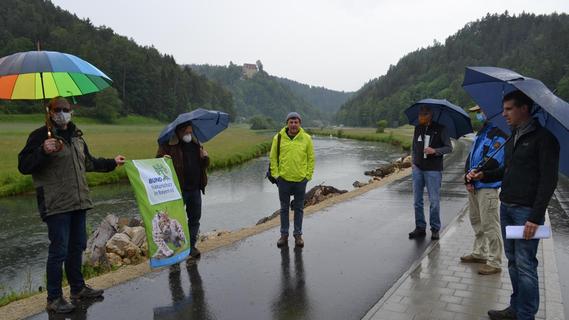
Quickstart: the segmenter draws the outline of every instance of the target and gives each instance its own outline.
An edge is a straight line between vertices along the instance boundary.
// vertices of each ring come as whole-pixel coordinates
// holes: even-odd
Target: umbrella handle
[[[52,131],[52,127],[51,120],[49,114],[49,108],[46,104],[46,110],[45,121],[47,129],[48,139],[53,137]]]

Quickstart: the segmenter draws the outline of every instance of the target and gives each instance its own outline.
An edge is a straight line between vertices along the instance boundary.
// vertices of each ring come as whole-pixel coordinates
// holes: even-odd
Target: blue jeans
[[[62,268],[64,264],[67,278],[72,294],[76,294],[84,287],[85,283],[81,272],[82,260],[82,254],[86,247],[87,240],[86,227],[85,210],[79,210],[46,217],[45,221],[48,228],[48,235],[50,242],[46,269],[47,277],[47,284],[48,300],[52,301],[62,296],[62,290],[61,285],[63,274]]]
[[[429,196],[430,210],[429,222],[432,231],[438,231],[441,229],[440,214],[440,192],[442,177],[442,171],[424,171],[413,165],[412,172],[414,198],[415,220],[416,228],[426,230],[426,223],[424,215],[424,211],[423,194],[425,186],[427,187],[428,195]]]
[[[192,248],[194,248],[196,243],[199,232],[200,227],[201,209],[202,203],[201,194],[201,190],[195,190],[193,191],[183,191],[183,199],[185,206],[188,220],[188,224],[190,235],[190,243]]]
[[[511,308],[516,312],[518,320],[533,319],[539,308],[539,291],[537,267],[538,267],[538,261],[536,257],[539,241],[538,239],[531,240],[517,239],[506,239],[505,228],[510,225],[524,225],[529,217],[532,213],[532,208],[502,203],[500,209],[500,219],[502,235],[504,240],[504,244],[505,254],[508,260],[508,266],[513,292],[511,296],[510,303]],[[543,224],[542,220],[539,224]]]
[[[294,198],[293,208],[294,210],[294,228],[293,235],[302,235],[302,226],[303,218],[304,200],[307,182],[307,180],[299,182],[289,182],[280,178],[277,181],[278,190],[279,190],[280,207],[281,235],[288,236],[289,232],[289,220],[290,198],[292,195]]]

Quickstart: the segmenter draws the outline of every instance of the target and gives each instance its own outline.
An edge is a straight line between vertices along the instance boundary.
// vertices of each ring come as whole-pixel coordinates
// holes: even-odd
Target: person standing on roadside
[[[503,243],[501,234],[499,208],[499,189],[502,181],[489,182],[484,180],[467,182],[465,177],[465,184],[468,192],[470,220],[475,236],[473,248],[471,253],[460,258],[462,263],[479,263],[484,264],[478,269],[478,274],[487,275],[501,272]],[[504,152],[503,145],[507,138],[506,134],[488,120],[478,105],[468,110],[475,113],[478,120],[483,122],[483,126],[477,134],[468,157],[465,163],[465,175],[481,166],[485,169],[496,169],[504,165]]]
[[[71,291],[71,300],[101,297],[103,290],[94,289],[86,285],[81,271],[82,263],[82,255],[87,243],[86,220],[86,211],[93,208],[86,176],[86,171],[108,172],[125,163],[125,157],[118,155],[113,159],[95,158],[90,153],[82,133],[71,120],[72,111],[69,102],[60,96],[51,100],[48,105],[49,113],[49,121],[53,123],[53,138],[48,135],[49,129],[47,125],[32,132],[29,137],[25,146],[18,156],[18,169],[23,174],[31,174],[36,193],[39,213],[43,221],[47,224],[50,243],[46,269],[47,277],[47,312],[68,313],[74,310],[75,306],[63,298],[62,287],[63,265]]]
[[[197,247],[197,243],[200,226],[200,221],[202,213],[202,200],[201,195],[205,192],[205,188],[208,180],[207,175],[207,169],[209,165],[209,157],[207,152],[199,142],[193,133],[193,129],[191,123],[187,123],[178,126],[168,143],[159,145],[156,156],[161,157],[167,156],[171,157],[182,191],[182,195],[186,210],[190,235],[190,258],[197,259],[201,257],[201,253]]]
[[[489,310],[488,314],[491,320],[506,319],[516,319],[521,320],[534,319],[539,307],[539,286],[537,269],[538,265],[537,254],[539,239],[533,239],[538,226],[544,224],[546,209],[557,185],[558,177],[560,146],[555,136],[548,130],[540,125],[539,121],[532,116],[533,100],[517,89],[504,96],[502,114],[512,129],[512,136],[505,145],[505,158],[504,165],[496,169],[473,170],[467,174],[467,181],[478,181],[484,179],[488,181],[503,180],[500,195],[500,220],[505,252],[508,262],[508,268],[513,290],[508,308],[501,310]],[[506,226],[524,226],[523,239],[506,239]]]
[[[291,112],[287,115],[286,122],[286,126],[278,133],[274,136],[270,153],[270,175],[276,179],[279,192],[280,208],[281,236],[277,242],[277,246],[280,248],[288,245],[290,197],[294,197],[293,207],[294,211],[294,228],[293,233],[295,240],[295,246],[302,247],[304,246],[302,227],[304,204],[304,198],[308,181],[312,179],[315,163],[315,158],[313,144],[311,137],[301,127],[302,118],[297,112]]]
[[[445,126],[433,121],[433,111],[429,106],[423,105],[419,111],[419,125],[415,126],[412,148],[412,173],[414,200],[415,218],[415,229],[408,234],[410,239],[425,237],[427,224],[425,220],[424,211],[423,193],[426,185],[429,198],[430,208],[429,213],[429,221],[431,232],[431,240],[438,240],[441,227],[440,214],[440,191],[442,179],[443,163],[443,155],[452,152],[453,148]]]

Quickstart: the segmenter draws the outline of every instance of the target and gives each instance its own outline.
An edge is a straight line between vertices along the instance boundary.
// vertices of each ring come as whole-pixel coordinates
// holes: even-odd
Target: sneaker
[[[285,235],[281,236],[277,242],[277,247],[280,248],[287,246],[288,246],[288,236],[283,236]]]
[[[51,301],[48,300],[46,306],[46,311],[50,312],[59,313],[68,313],[72,312],[75,308],[75,306],[67,301],[62,297],[60,297],[56,299]]]
[[[411,232],[409,234],[409,239],[419,238],[420,237],[424,237],[426,236],[426,232],[425,229],[416,228]]]
[[[72,294],[71,295],[71,299],[74,300],[78,300],[86,298],[94,298],[102,296],[104,292],[104,290],[96,289],[94,289],[86,285],[84,285],[84,286],[78,293]]]
[[[478,273],[482,275],[490,275],[499,273],[503,270],[501,268],[488,265],[484,264],[486,265],[483,265],[479,268]]]
[[[507,308],[502,310],[490,310],[488,311],[488,315],[491,320],[516,320],[517,318],[514,310],[510,307]]]
[[[201,257],[201,253],[199,249],[196,247],[192,247],[190,251],[190,258],[197,259],[199,259]]]
[[[440,238],[439,231],[432,231],[431,239],[434,240],[439,240]]]
[[[304,242],[301,235],[296,235],[294,236],[295,240],[295,246],[298,247],[303,248],[304,246]]]
[[[479,263],[484,264],[488,261],[486,259],[478,258],[475,257],[471,254],[468,255],[460,257],[461,262],[466,263]]]

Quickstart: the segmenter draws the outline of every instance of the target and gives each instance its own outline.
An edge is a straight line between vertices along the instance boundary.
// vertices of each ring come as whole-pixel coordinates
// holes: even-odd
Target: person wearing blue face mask
[[[501,185],[501,181],[490,182],[485,180],[469,181],[465,179],[465,183],[469,198],[470,221],[475,233],[475,239],[472,252],[460,258],[462,263],[479,263],[483,265],[478,269],[478,274],[487,275],[501,272],[503,243],[501,235],[499,209],[499,189]],[[483,164],[485,169],[499,168],[504,163],[504,151],[502,147],[507,137],[505,133],[489,121],[478,105],[468,110],[475,113],[476,118],[484,124],[476,136],[465,164],[465,175],[474,169]]]

